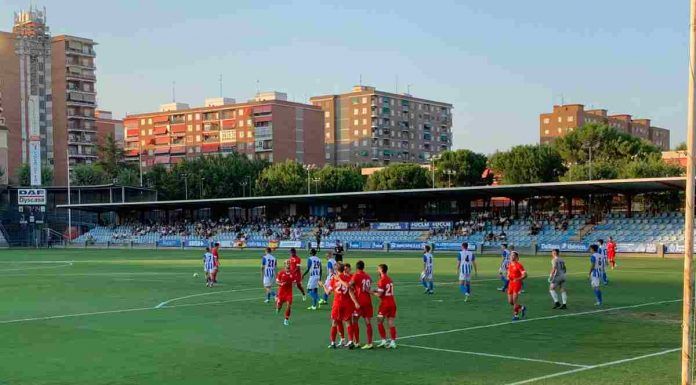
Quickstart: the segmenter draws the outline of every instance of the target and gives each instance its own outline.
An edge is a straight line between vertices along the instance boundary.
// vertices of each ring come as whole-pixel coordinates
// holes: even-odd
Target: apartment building
[[[53,121],[55,153],[54,157],[56,166],[54,170],[55,179],[59,181],[66,181],[67,175],[66,158],[70,168],[78,164],[90,164],[97,161],[96,89],[95,60],[96,55],[94,50],[95,42],[89,39],[65,35],[52,37],[52,55]]]
[[[452,104],[417,98],[410,95],[384,92],[368,86],[354,86],[351,92],[343,94],[316,96],[309,99],[312,104],[321,108],[324,115],[323,121],[325,146],[324,156],[327,163],[336,165],[349,164],[373,164],[384,165],[393,162],[426,162],[434,155],[452,148]]]
[[[189,158],[219,154],[240,153],[251,159],[265,159],[271,162],[282,162],[288,160],[320,166],[324,164],[323,112],[315,106],[287,101],[286,94],[278,92],[258,93],[254,99],[239,103],[229,98],[207,98],[203,107],[191,108],[185,103],[173,103],[162,105],[159,112],[131,115],[124,117],[124,148],[128,159],[142,162],[142,167],[150,167],[156,164],[172,165]]]
[[[124,147],[124,127],[123,120],[114,119],[112,111],[98,110],[96,112],[96,139],[98,144],[103,144],[107,137],[108,136],[113,136],[114,140],[120,147]]]
[[[67,164],[88,163],[96,160],[96,149],[94,140],[96,99],[94,63],[95,55],[93,48],[96,43],[89,39],[64,35],[51,37],[49,28],[46,24],[46,11],[31,7],[26,11],[15,13],[12,32],[0,32],[0,92],[4,95],[5,124],[7,128],[8,152],[7,173],[14,184],[17,167],[26,162],[37,170],[46,166],[54,169],[54,185],[64,185],[67,181]],[[42,182],[32,176],[32,185]]]
[[[8,168],[8,159],[7,138],[8,130],[5,124],[5,119],[3,113],[4,112],[2,102],[2,94],[0,91],[0,175],[0,185],[4,185],[8,184],[8,176],[7,172]]]
[[[553,105],[553,112],[540,114],[540,143],[545,144],[551,143],[556,138],[562,136],[586,124],[595,123],[608,125],[620,131],[648,141],[663,150],[669,150],[670,142],[670,133],[668,129],[652,126],[650,119],[633,119],[631,115],[626,114],[608,115],[607,109],[594,109],[586,110],[582,104],[568,104],[566,105]]]

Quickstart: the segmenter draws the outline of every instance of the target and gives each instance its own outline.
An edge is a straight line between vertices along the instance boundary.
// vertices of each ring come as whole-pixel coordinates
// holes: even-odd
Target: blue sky
[[[117,116],[155,110],[160,103],[171,101],[171,81],[176,81],[177,100],[200,106],[206,96],[219,95],[218,77],[222,73],[224,94],[243,101],[254,95],[258,79],[261,89],[287,92],[291,100],[302,101],[313,95],[344,92],[360,81],[387,91],[394,91],[405,92],[408,83],[414,96],[449,102],[454,105],[454,146],[486,153],[520,144],[538,142],[538,113],[550,111],[553,103],[576,103],[654,119],[652,124],[671,129],[673,146],[685,138],[688,43],[688,1],[641,2],[624,0],[548,1],[436,1],[426,2],[353,0],[349,5],[339,1],[140,1],[126,0],[112,1],[46,0],[33,3],[47,7],[49,24],[54,35],[66,33],[97,40],[98,98],[101,109],[113,110]],[[28,1],[2,0],[0,7],[0,30],[10,30],[13,11],[27,6]]]

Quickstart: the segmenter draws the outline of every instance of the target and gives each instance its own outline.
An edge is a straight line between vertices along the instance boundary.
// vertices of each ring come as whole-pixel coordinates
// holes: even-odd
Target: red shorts
[[[214,265],[215,267],[219,267],[220,265],[218,260],[214,260]]]
[[[343,321],[347,321],[350,320],[354,313],[356,309],[354,304],[351,299],[348,303],[343,303],[341,313],[343,317]]]
[[[290,305],[291,305],[293,301],[293,297],[292,294],[282,294],[284,295],[279,294],[276,298],[276,301],[277,305],[282,305],[283,303],[287,303]]]
[[[367,302],[360,302],[360,308],[355,310],[353,313],[353,317],[371,318],[374,316],[374,312],[373,308],[372,303],[371,301]]]
[[[378,315],[379,317],[390,318],[395,318],[397,309],[395,304],[389,304],[381,303],[378,310]]]
[[[344,306],[342,306],[339,304],[335,304],[332,306],[331,315],[331,319],[335,321],[345,321],[349,319],[350,319],[352,311],[348,307]]]
[[[615,255],[609,255],[608,258],[609,261],[614,261],[615,259]]]
[[[301,283],[302,279],[302,276],[300,272],[297,272],[293,274],[293,282]]]
[[[520,281],[510,281],[508,287],[508,294],[518,294],[521,292],[522,286],[522,282]]]

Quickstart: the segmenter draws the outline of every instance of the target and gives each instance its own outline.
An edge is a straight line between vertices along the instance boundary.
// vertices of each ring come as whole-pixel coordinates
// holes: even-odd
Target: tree
[[[491,167],[497,175],[502,175],[502,182],[505,184],[516,184],[550,182],[557,181],[560,175],[566,171],[563,160],[556,149],[547,145],[518,145],[507,151],[503,152],[497,151],[490,159],[490,163]]]
[[[383,190],[412,189],[425,188],[430,187],[430,180],[428,171],[424,168],[417,164],[397,164],[388,166],[375,172],[368,177],[365,189],[370,191]]]
[[[99,160],[97,162],[110,178],[114,178],[118,176],[120,170],[128,165],[125,161],[124,151],[115,140],[113,134],[106,135],[105,142],[98,145],[98,152]]]
[[[78,164],[73,167],[71,175],[71,184],[78,185],[84,186],[89,185],[99,185],[112,183],[112,180],[106,171],[98,164]]]
[[[117,178],[117,184],[123,186],[140,186],[140,177],[139,172],[131,168],[122,168],[118,173]]]
[[[556,139],[553,145],[561,156],[567,165],[582,164],[589,162],[590,148],[592,149],[592,161],[603,161],[612,162],[646,156],[652,154],[660,154],[660,149],[644,140],[619,131],[609,126],[602,124],[587,124]]]
[[[681,142],[681,143],[677,145],[674,149],[676,151],[687,151],[687,143],[685,142]]]
[[[17,168],[16,173],[16,177],[19,185],[24,186],[29,186],[31,183],[30,178],[31,180],[30,164],[24,163]],[[41,167],[41,177],[42,185],[51,185],[53,181],[53,169],[45,165]]]
[[[684,175],[685,170],[681,166],[667,163],[662,159],[660,155],[652,155],[643,159],[628,162],[621,167],[619,173],[619,178],[644,178],[667,177],[671,177]]]
[[[436,162],[436,182],[438,186],[448,186],[450,179],[453,186],[470,186],[482,184],[486,182],[481,178],[487,164],[487,156],[464,149],[453,151],[446,151],[440,154],[440,158]],[[451,175],[446,174],[451,172]]]
[[[278,195],[293,195],[306,193],[307,172],[302,165],[294,161],[288,160],[288,161],[271,165],[263,170],[256,181],[256,189],[259,195],[265,196]]]
[[[342,167],[326,166],[313,173],[312,178],[316,178],[319,179],[318,186],[320,192],[325,193],[347,192],[356,191],[362,191],[365,183],[364,179],[359,168],[350,166]]]
[[[158,197],[162,200],[168,200],[183,199],[185,186],[183,179],[180,179],[175,175],[167,170],[166,167],[160,164],[155,164],[143,177],[145,186],[155,189],[158,193]]]
[[[619,173],[620,171],[616,164],[604,161],[595,162],[593,161],[591,165],[592,169],[592,180],[598,180],[615,179],[619,177]],[[590,179],[590,163],[585,163],[583,164],[579,164],[571,165],[565,174],[559,179],[564,182],[575,181],[582,181]]]

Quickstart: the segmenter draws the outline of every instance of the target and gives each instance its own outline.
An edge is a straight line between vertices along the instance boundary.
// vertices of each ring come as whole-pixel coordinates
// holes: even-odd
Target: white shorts
[[[596,288],[600,287],[600,278],[601,277],[592,275],[590,278],[591,287]]]
[[[270,287],[274,284],[275,280],[275,277],[268,277],[264,276],[263,281],[263,286],[266,287]]]
[[[429,271],[427,270],[421,273],[421,280],[432,281],[433,279],[433,275],[432,270]]]
[[[462,272],[460,272],[459,276],[459,280],[462,281],[470,281],[471,279],[471,274],[465,274]]]
[[[330,276],[328,277],[327,277],[324,283],[325,288],[326,287],[329,287],[330,285],[331,280],[331,276]]]
[[[213,273],[218,269],[215,267],[211,268],[204,268],[204,272],[207,273]]]
[[[307,283],[307,288],[310,289],[317,289],[319,285],[320,276],[310,276]]]

